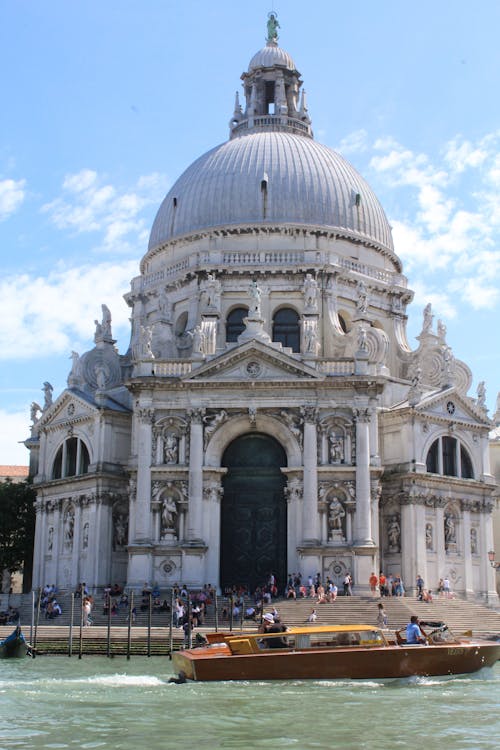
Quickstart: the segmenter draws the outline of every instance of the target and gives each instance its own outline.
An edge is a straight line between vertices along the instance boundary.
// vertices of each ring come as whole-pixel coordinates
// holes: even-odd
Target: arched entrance
[[[223,591],[234,585],[246,585],[252,590],[266,582],[271,572],[275,574],[279,587],[283,588],[286,582],[286,537],[287,523],[286,504],[284,493],[285,479],[279,468],[287,465],[286,453],[281,445],[272,437],[259,433],[250,433],[238,437],[226,448],[221,465],[229,469],[223,480],[223,492],[221,512],[221,551],[220,584]]]

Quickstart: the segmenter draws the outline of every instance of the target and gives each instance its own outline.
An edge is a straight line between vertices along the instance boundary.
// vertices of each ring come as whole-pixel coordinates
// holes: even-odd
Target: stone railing
[[[312,137],[310,125],[296,118],[280,115],[261,115],[254,116],[244,120],[233,127],[231,131],[231,138],[244,133],[262,129],[269,131],[291,132]]]
[[[152,370],[154,375],[160,377],[178,377],[190,373],[192,369],[192,364],[190,361],[182,360],[180,361],[165,361],[161,362],[157,361],[153,362]]]
[[[355,372],[355,361],[350,359],[346,359],[344,360],[329,360],[319,361],[317,365],[318,370],[325,375],[330,376],[352,376]]]

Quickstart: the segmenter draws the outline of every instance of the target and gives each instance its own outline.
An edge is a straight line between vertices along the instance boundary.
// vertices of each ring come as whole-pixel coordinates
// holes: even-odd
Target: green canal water
[[[410,748],[421,750],[497,750],[500,744],[500,665],[472,676],[453,678],[419,678],[397,681],[325,681],[253,682],[168,684],[173,671],[167,658],[134,657],[129,661],[124,658],[86,657],[82,659],[44,656],[33,659],[0,661],[0,750],[49,749],[161,750],[173,748],[192,750],[223,748],[252,750],[290,748],[299,750],[336,748],[344,750]]]

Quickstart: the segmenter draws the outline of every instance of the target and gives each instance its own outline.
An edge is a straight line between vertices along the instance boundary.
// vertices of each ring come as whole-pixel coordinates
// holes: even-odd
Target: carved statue
[[[358,351],[363,352],[368,352],[367,337],[367,332],[365,327],[360,326],[358,332]]]
[[[344,508],[342,504],[337,497],[334,497],[331,502],[329,507],[328,520],[328,524],[331,531],[337,531],[342,530],[342,520],[345,516],[345,512]]]
[[[433,320],[432,307],[430,302],[425,307],[423,313],[423,325],[422,332],[427,333],[431,332],[432,324]]]
[[[392,516],[388,522],[387,532],[389,543],[389,547],[391,551],[400,551],[400,525],[397,516]]]
[[[330,463],[339,463],[343,460],[344,456],[344,449],[343,438],[337,436],[332,432],[329,436],[329,451]]]
[[[204,354],[204,343],[205,337],[199,324],[193,329],[192,336],[192,350],[193,354]]]
[[[73,544],[74,526],[74,517],[72,513],[68,513],[65,519],[64,534],[64,543],[67,548],[71,548]]]
[[[422,378],[422,370],[418,365],[415,370],[411,380],[412,388],[418,388],[421,386]]]
[[[317,310],[317,302],[318,286],[317,282],[310,273],[307,273],[305,279],[303,289],[304,298],[304,302],[305,308],[313,310]]]
[[[78,377],[80,374],[80,359],[79,355],[76,351],[72,351],[70,357],[72,361],[72,365],[70,373],[70,377]]]
[[[432,524],[428,523],[427,522],[425,529],[426,550],[431,551],[433,550],[433,529]]]
[[[210,437],[227,418],[227,413],[223,408],[215,415],[211,415],[203,417],[203,421],[205,424],[205,435],[206,441]]]
[[[456,529],[455,520],[454,516],[450,513],[445,513],[444,520],[445,546],[447,547],[451,544],[456,544]]]
[[[152,349],[152,326],[141,326],[141,336],[143,356],[148,359],[154,359],[154,355]]]
[[[128,530],[127,525],[127,521],[125,515],[119,514],[116,518],[115,522],[114,533],[115,548],[123,548],[127,543]]]
[[[104,337],[111,338],[112,336],[111,325],[111,320],[112,320],[110,311],[108,307],[104,304],[101,305],[102,313],[102,323],[101,325],[102,329],[102,333]]]
[[[358,285],[358,296],[356,304],[357,311],[362,314],[366,314],[368,307],[368,295],[365,284],[361,281]]]
[[[249,316],[255,318],[260,318],[261,314],[261,290],[258,286],[256,281],[253,280],[249,286],[249,294],[252,300],[250,305]]]
[[[87,523],[86,522],[83,528],[82,545],[83,550],[88,548],[89,538],[89,524]]]
[[[446,325],[440,320],[438,320],[437,325],[437,333],[439,338],[442,343],[445,343],[447,328],[446,330]]]
[[[477,529],[473,527],[470,531],[470,539],[471,553],[475,555],[478,553],[478,542]]]
[[[316,320],[305,320],[304,323],[304,347],[305,353],[317,354],[318,342]]]
[[[178,464],[178,438],[174,434],[170,433],[165,436],[164,449],[164,460],[166,464]]]
[[[106,385],[107,376],[106,367],[101,364],[97,364],[95,368],[95,372],[97,388],[99,390],[105,389]]]
[[[48,552],[51,552],[53,549],[53,545],[54,531],[53,527],[50,527],[48,531],[47,548]]]
[[[298,425],[298,420],[294,416],[283,410],[280,413],[281,416],[287,424],[289,428],[292,433],[296,438],[300,445],[301,444],[302,434],[300,427]]]
[[[278,36],[277,30],[280,26],[276,14],[272,12],[268,14],[267,29],[267,42],[277,42]]]
[[[208,272],[206,280],[203,281],[201,286],[202,292],[202,303],[205,307],[214,308],[218,308],[220,301],[221,282],[212,274]]]
[[[39,418],[38,413],[42,411],[42,409],[40,405],[36,402],[32,402],[30,409],[30,412],[31,420],[33,424],[37,422]]]
[[[44,382],[42,389],[44,393],[44,402],[43,411],[44,411],[51,406],[53,401],[52,397],[53,391],[53,386],[48,382]]]
[[[480,407],[485,408],[486,402],[486,392],[485,381],[481,381],[478,385],[477,390],[477,405]]]
[[[170,496],[167,496],[163,499],[161,511],[161,526],[162,538],[165,531],[174,530],[177,516],[177,506],[174,497]]]
[[[168,296],[166,292],[165,288],[162,288],[159,295],[158,300],[158,310],[162,315],[163,317],[170,318],[172,307]]]

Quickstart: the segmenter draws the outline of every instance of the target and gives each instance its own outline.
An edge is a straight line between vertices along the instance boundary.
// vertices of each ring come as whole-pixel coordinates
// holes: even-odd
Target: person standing
[[[383,604],[379,602],[378,607],[377,622],[377,626],[381,628],[387,628],[388,624],[388,617]]]

